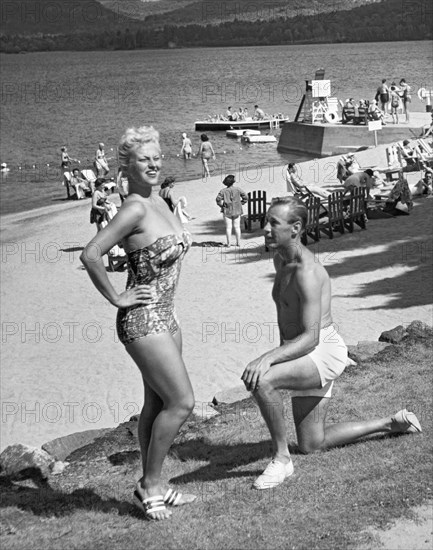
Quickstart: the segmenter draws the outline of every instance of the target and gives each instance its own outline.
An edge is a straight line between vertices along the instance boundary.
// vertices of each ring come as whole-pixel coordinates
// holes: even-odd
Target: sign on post
[[[382,121],[380,120],[376,120],[378,121],[368,121],[368,130],[370,131],[374,131],[374,138],[375,146],[379,145],[378,144],[377,137],[377,131],[382,129]]]

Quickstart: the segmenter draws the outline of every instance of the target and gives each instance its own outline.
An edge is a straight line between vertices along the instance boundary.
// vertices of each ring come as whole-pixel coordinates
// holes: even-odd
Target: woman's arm
[[[100,231],[97,234],[87,245],[81,254],[80,258],[90,277],[97,290],[112,304],[120,308],[149,303],[153,296],[153,291],[149,285],[139,285],[125,292],[118,294],[109,281],[103,261],[103,257],[112,247],[137,230],[139,224],[145,215],[145,209],[142,205],[135,203],[123,205],[116,216],[112,219],[108,225]]]
[[[94,209],[102,213],[104,213],[106,210],[107,209],[103,206],[99,206],[97,203],[99,199],[104,198],[106,197],[99,192],[100,191],[95,191],[92,196],[92,209]]]

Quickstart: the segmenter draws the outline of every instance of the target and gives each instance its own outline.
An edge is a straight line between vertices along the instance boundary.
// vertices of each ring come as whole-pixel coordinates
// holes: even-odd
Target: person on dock
[[[272,294],[276,304],[278,325],[280,332],[280,346],[265,353],[247,365],[241,377],[247,390],[252,392],[269,429],[273,446],[273,459],[252,486],[256,489],[271,489],[282,483],[294,470],[288,445],[283,401],[279,389],[292,390],[292,404],[299,449],[302,453],[311,453],[356,442],[361,438],[378,433],[420,433],[422,429],[415,414],[404,409],[384,418],[352,422],[332,423],[326,422],[334,382],[343,372],[347,363],[347,348],[332,319],[331,310],[331,283],[327,271],[317,260],[317,256],[300,242],[307,219],[307,208],[300,200],[290,197],[284,197],[273,200],[267,214],[265,229],[265,242],[267,247],[275,252],[274,261],[276,272]]]
[[[263,110],[257,105],[255,105],[254,108],[255,108],[254,119],[257,120],[264,120],[265,118],[265,114]]]
[[[208,161],[212,158],[214,161],[216,157],[213,147],[206,134],[201,134],[201,143],[198,154],[200,155],[202,163],[202,177],[205,178],[210,177],[210,171]]]
[[[117,309],[117,333],[127,352],[139,367],[144,385],[144,404],[138,424],[138,433],[142,457],[143,475],[136,485],[133,497],[135,504],[144,512],[146,519],[163,520],[171,517],[171,507],[192,502],[196,497],[192,495],[183,495],[172,489],[164,489],[161,474],[164,460],[180,428],[193,410],[194,398],[191,383],[182,358],[182,337],[174,306],[174,299],[182,261],[192,242],[191,237],[158,194],[162,155],[159,142],[159,134],[153,127],[129,128],[121,138],[118,151],[120,164],[128,177],[129,193],[117,214],[86,246],[80,258],[98,291]],[[102,257],[118,242],[122,242],[128,257],[129,272],[126,291],[119,293],[109,281]]]
[[[400,97],[395,88],[394,89],[390,89],[390,108],[392,119],[394,124],[398,124],[399,122],[399,115],[398,111],[401,105]]]
[[[248,195],[241,189],[234,186],[235,180],[235,175],[227,175],[223,181],[225,188],[221,189],[216,198],[216,202],[221,209],[225,223],[226,235],[226,247],[230,248],[231,242],[231,235],[234,229],[236,241],[236,246],[240,246],[241,234],[241,228],[240,223],[243,212],[241,207],[248,202]]]
[[[381,84],[378,88],[375,97],[376,101],[380,102],[380,107],[381,109],[385,114],[386,115],[388,111],[389,93],[389,89],[386,83],[386,79],[382,79],[382,83]]]
[[[399,94],[401,98],[403,106],[403,111],[405,115],[406,119],[406,123],[409,123],[410,119],[409,109],[409,105],[408,105],[411,101],[411,93],[410,95],[411,88],[406,82],[405,78],[401,78],[399,85]]]

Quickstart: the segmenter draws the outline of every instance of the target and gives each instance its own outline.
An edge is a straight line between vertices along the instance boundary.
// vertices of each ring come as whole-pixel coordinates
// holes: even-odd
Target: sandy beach
[[[16,442],[38,445],[60,436],[82,430],[114,426],[140,411],[143,399],[141,378],[137,369],[117,339],[115,329],[116,310],[96,291],[78,259],[81,251],[96,230],[89,222],[90,201],[86,200],[3,217],[1,230],[2,252],[2,398],[1,448]],[[264,251],[262,234],[257,223],[251,233],[243,233],[242,249],[202,246],[203,241],[224,242],[223,222],[215,201],[224,175],[218,174],[205,181],[177,182],[174,194],[188,197],[188,211],[195,219],[188,224],[194,243],[184,262],[177,297],[177,309],[184,337],[184,357],[196,395],[197,409],[207,413],[208,403],[218,391],[240,385],[240,376],[246,363],[266,350],[278,345],[275,309],[270,296],[274,270],[271,254]],[[416,198],[412,215],[383,220],[370,220],[365,231],[356,228],[353,234],[338,235],[332,241],[325,236],[311,248],[331,274],[333,287],[333,318],[347,344],[377,339],[382,331],[417,319],[432,324],[432,279],[431,260],[432,198]],[[286,194],[283,167],[236,171],[237,185],[247,191],[265,189],[270,197]],[[304,183],[336,185],[335,168],[336,158],[325,158],[301,164]],[[373,165],[385,166],[384,146],[356,154],[361,167]],[[119,290],[125,286],[126,272],[108,273],[112,283]],[[419,180],[419,172],[407,174],[410,182]]]

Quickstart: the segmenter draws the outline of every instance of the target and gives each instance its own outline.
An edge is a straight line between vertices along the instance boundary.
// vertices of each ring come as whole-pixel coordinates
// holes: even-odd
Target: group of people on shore
[[[143,475],[135,486],[133,499],[148,520],[163,520],[169,518],[174,507],[194,502],[196,496],[182,494],[170,487],[164,487],[161,477],[162,466],[177,433],[192,411],[194,404],[193,390],[182,356],[182,335],[173,304],[182,261],[192,244],[192,237],[173,213],[164,197],[160,195],[159,177],[162,161],[158,132],[152,126],[127,129],[119,144],[119,163],[128,180],[129,192],[118,213],[84,248],[81,259],[95,287],[117,310],[117,331],[120,341],[141,372],[144,385],[144,404],[138,424],[138,434],[141,450]],[[273,200],[267,213],[265,232],[266,246],[274,251],[275,278],[273,290],[281,339],[280,344],[246,365],[241,378],[256,400],[269,429],[273,446],[272,460],[252,485],[257,490],[271,489],[283,482],[294,470],[287,439],[283,404],[279,389],[290,389],[299,450],[305,454],[351,443],[371,434],[418,433],[422,431],[416,415],[404,409],[381,419],[329,424],[326,419],[334,382],[344,371],[347,361],[347,349],[332,320],[330,279],[325,269],[300,241],[307,217],[306,205],[292,196]],[[125,292],[117,292],[107,275],[102,257],[120,241],[128,258],[128,278]],[[238,216],[229,197],[239,194],[240,202],[245,201],[245,193],[233,187],[234,177],[230,175],[224,180],[225,188],[218,194],[217,201],[227,218]]]

